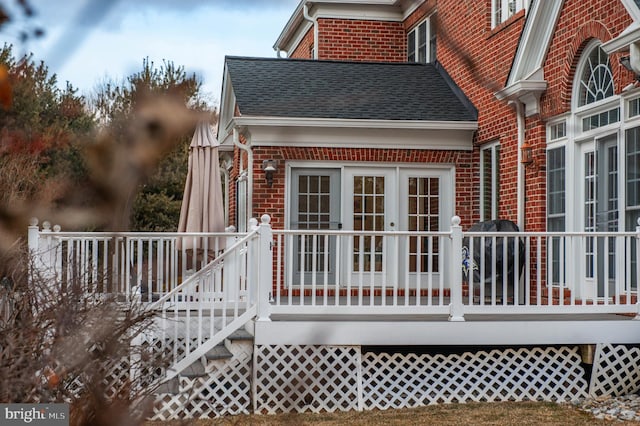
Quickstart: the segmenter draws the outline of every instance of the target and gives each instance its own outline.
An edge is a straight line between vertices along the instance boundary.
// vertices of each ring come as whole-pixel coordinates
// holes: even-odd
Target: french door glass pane
[[[408,184],[408,231],[439,232],[440,198],[440,183],[438,177],[408,177]],[[438,264],[439,242],[438,238],[430,238],[422,236],[411,236],[409,240],[409,264],[410,272],[438,272]]]
[[[585,170],[584,177],[584,210],[585,214],[584,219],[584,230],[588,232],[596,232],[596,162],[595,152],[586,152],[584,158],[584,166]],[[586,277],[593,278],[594,274],[594,244],[595,242],[593,237],[587,237],[585,250],[586,262]]]
[[[298,175],[298,206],[297,229],[330,229],[330,176],[314,175]],[[324,271],[325,266],[326,244],[326,238],[318,236],[316,239],[314,248],[314,239],[307,235],[304,239],[298,235],[297,252],[297,259],[303,257],[304,269],[307,272],[312,270],[314,262],[314,251],[315,253],[315,271]],[[298,264],[297,271],[301,271],[302,265]]]
[[[353,231],[384,231],[385,209],[385,176],[353,176]],[[373,262],[373,270],[377,272],[382,271],[383,261],[382,263],[383,240],[382,236],[354,237],[353,266],[353,271],[371,271]]]

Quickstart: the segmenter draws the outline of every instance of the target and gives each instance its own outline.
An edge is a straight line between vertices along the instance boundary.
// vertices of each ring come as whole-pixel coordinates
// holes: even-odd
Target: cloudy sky
[[[143,58],[148,57],[157,64],[164,59],[173,61],[177,65],[184,65],[187,71],[198,73],[204,83],[204,90],[216,105],[220,96],[224,55],[276,57],[272,46],[300,0],[29,0],[38,16],[26,20],[14,9],[13,27],[3,31],[4,42],[16,44],[18,53],[33,52],[37,60],[42,59],[63,83],[66,79],[88,95],[96,85],[107,78],[119,80],[141,69]],[[21,45],[16,39],[19,29],[41,25],[45,31],[44,37]],[[6,0],[3,4],[12,5],[16,0]]]

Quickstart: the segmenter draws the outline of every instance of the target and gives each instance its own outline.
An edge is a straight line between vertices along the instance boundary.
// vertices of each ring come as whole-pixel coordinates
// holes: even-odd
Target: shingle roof
[[[226,57],[226,65],[239,109],[243,116],[261,116],[303,118],[368,119],[391,120],[448,121],[477,121],[477,110],[438,64],[347,62],[266,58]]]

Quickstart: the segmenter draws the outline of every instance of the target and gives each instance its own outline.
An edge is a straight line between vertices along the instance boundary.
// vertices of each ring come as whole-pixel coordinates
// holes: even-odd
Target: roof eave
[[[286,24],[272,48],[277,51],[280,50],[287,50],[289,42],[294,35],[296,30],[304,19],[303,12],[303,7],[306,0],[301,0]]]
[[[234,117],[232,121],[238,126],[269,126],[292,127],[316,127],[339,128],[365,128],[388,129],[408,129],[431,130],[468,130],[473,131],[478,129],[478,125],[477,121],[438,121],[416,120],[391,120],[369,119],[354,119],[320,118],[282,117],[260,116],[243,116],[241,117]]]

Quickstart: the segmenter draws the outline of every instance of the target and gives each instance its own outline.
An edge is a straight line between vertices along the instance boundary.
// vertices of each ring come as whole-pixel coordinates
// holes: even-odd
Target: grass
[[[590,413],[584,412],[570,405],[544,402],[506,402],[504,403],[478,403],[434,405],[420,408],[378,411],[323,413],[317,414],[307,413],[301,414],[247,415],[231,416],[218,419],[173,421],[161,422],[147,422],[144,426],[174,426],[191,425],[198,426],[221,425],[249,425],[253,426],[286,425],[314,425],[331,426],[354,425],[380,426],[401,425],[502,425],[534,426],[547,425],[569,426],[614,424],[618,425],[633,424],[637,426],[637,422],[604,421],[595,419]]]

